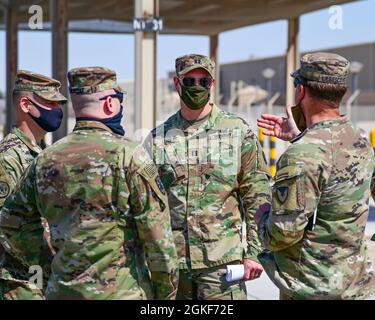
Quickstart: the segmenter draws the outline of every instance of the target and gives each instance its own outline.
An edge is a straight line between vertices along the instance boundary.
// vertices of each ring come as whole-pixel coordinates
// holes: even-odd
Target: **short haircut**
[[[88,110],[88,109],[92,110],[97,108],[101,106],[103,101],[98,100],[105,96],[116,93],[115,92],[115,90],[111,89],[103,91],[97,93],[83,94],[71,93],[70,95],[73,107],[74,110],[77,111]]]
[[[33,97],[34,93],[29,91],[23,91],[13,90],[12,96],[13,102],[14,105],[19,103],[19,101],[22,97],[26,97],[31,98]]]
[[[325,83],[314,81],[304,80],[303,83],[312,97],[318,100],[320,100],[330,105],[339,106],[347,90],[347,86],[342,84]]]

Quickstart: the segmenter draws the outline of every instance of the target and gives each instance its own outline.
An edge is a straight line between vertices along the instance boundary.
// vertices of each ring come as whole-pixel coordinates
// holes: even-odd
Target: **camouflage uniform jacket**
[[[15,127],[11,131],[0,143],[0,209],[1,209],[6,199],[13,190],[23,174],[33,160],[42,150],[40,146],[28,138],[23,131]],[[9,272],[11,270],[16,270],[24,275],[31,276],[19,264],[8,256],[8,266],[4,266],[3,263],[0,272],[0,279],[13,279]],[[4,253],[4,249],[0,246],[0,258]]]
[[[42,150],[39,145],[30,140],[20,129],[14,127],[11,132],[0,142],[0,210],[3,205],[6,198],[12,191],[24,172],[28,167],[32,161]]]
[[[144,150],[114,134],[103,124],[93,121],[83,121],[77,123],[73,132],[42,152],[30,166],[14,192],[6,201],[0,215],[0,238],[5,249],[28,267],[35,265],[43,267],[43,276],[49,281],[45,293],[46,299],[126,299],[169,298],[174,296],[176,279],[177,257],[171,229],[169,212],[167,200],[158,187],[159,180],[156,168]],[[51,243],[56,253],[52,258],[44,241],[41,217],[47,219],[51,233]],[[155,290],[155,296],[149,295],[151,290]]]
[[[370,183],[374,165],[373,151],[363,131],[354,127],[344,116],[338,119],[319,122],[303,132],[279,159],[272,196],[272,211],[261,218],[259,227],[260,237],[265,247],[273,252],[264,251],[259,257],[267,273],[281,291],[295,299],[360,299],[375,291],[375,276],[368,255],[364,239],[364,232],[368,216],[368,203],[370,195]]]
[[[371,189],[371,191],[372,197],[375,202],[375,168],[372,176]],[[371,239],[371,240],[375,241],[375,235],[374,233]]]
[[[146,148],[154,147],[152,151],[154,159],[168,196],[172,222],[172,228],[179,258],[179,267],[183,269],[190,268],[194,269],[207,268],[246,258],[258,261],[257,256],[261,249],[257,234],[257,227],[254,221],[254,215],[270,208],[270,199],[271,193],[269,185],[268,169],[258,140],[245,121],[234,115],[222,111],[214,105],[211,114],[204,120],[191,124],[185,120],[179,111],[152,132],[153,142],[146,140]],[[247,246],[242,244],[242,210],[247,228]]]
[[[372,176],[372,177],[371,189],[372,197],[374,200],[375,202],[375,168]]]

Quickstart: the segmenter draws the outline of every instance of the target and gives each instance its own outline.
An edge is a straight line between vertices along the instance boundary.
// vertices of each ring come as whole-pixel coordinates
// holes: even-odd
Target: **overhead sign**
[[[134,18],[133,23],[133,27],[134,31],[147,32],[158,32],[162,30],[163,28],[163,21],[161,18],[157,17],[152,17],[148,18]]]

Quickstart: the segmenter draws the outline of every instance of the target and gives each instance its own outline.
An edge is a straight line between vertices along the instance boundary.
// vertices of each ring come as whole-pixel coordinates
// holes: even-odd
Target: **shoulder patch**
[[[279,186],[278,188],[277,186],[276,193],[277,197],[280,203],[283,204],[285,202],[288,197],[289,190],[288,186]]]
[[[1,181],[0,182],[0,198],[5,198],[9,195],[10,189],[10,188],[7,182]]]

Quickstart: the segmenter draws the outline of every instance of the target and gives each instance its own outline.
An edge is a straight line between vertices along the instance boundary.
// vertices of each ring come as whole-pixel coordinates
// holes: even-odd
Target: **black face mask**
[[[43,130],[47,132],[51,132],[55,131],[60,127],[62,120],[63,116],[63,112],[61,108],[52,108],[51,110],[47,110],[39,106],[34,102],[30,100],[29,100],[34,106],[34,107],[38,109],[40,113],[40,116],[38,117],[33,116],[30,112],[28,114]]]
[[[303,113],[300,104],[296,104],[298,105],[292,107],[292,112],[294,120],[299,130],[302,132],[307,129],[306,122],[306,121]]]
[[[122,114],[123,110],[123,106],[121,103],[120,107],[120,111],[117,114],[112,117],[103,119],[100,119],[92,117],[83,117],[77,118],[77,121],[97,121],[102,123],[111,129],[112,132],[123,136],[125,135],[125,132],[121,124],[121,121],[123,116]]]
[[[303,96],[298,102],[295,106],[292,107],[292,112],[294,120],[298,128],[301,132],[305,131],[307,127],[306,123],[306,119],[303,113],[301,105],[302,99],[305,97]],[[295,78],[295,87],[297,83],[298,84],[297,80]]]

